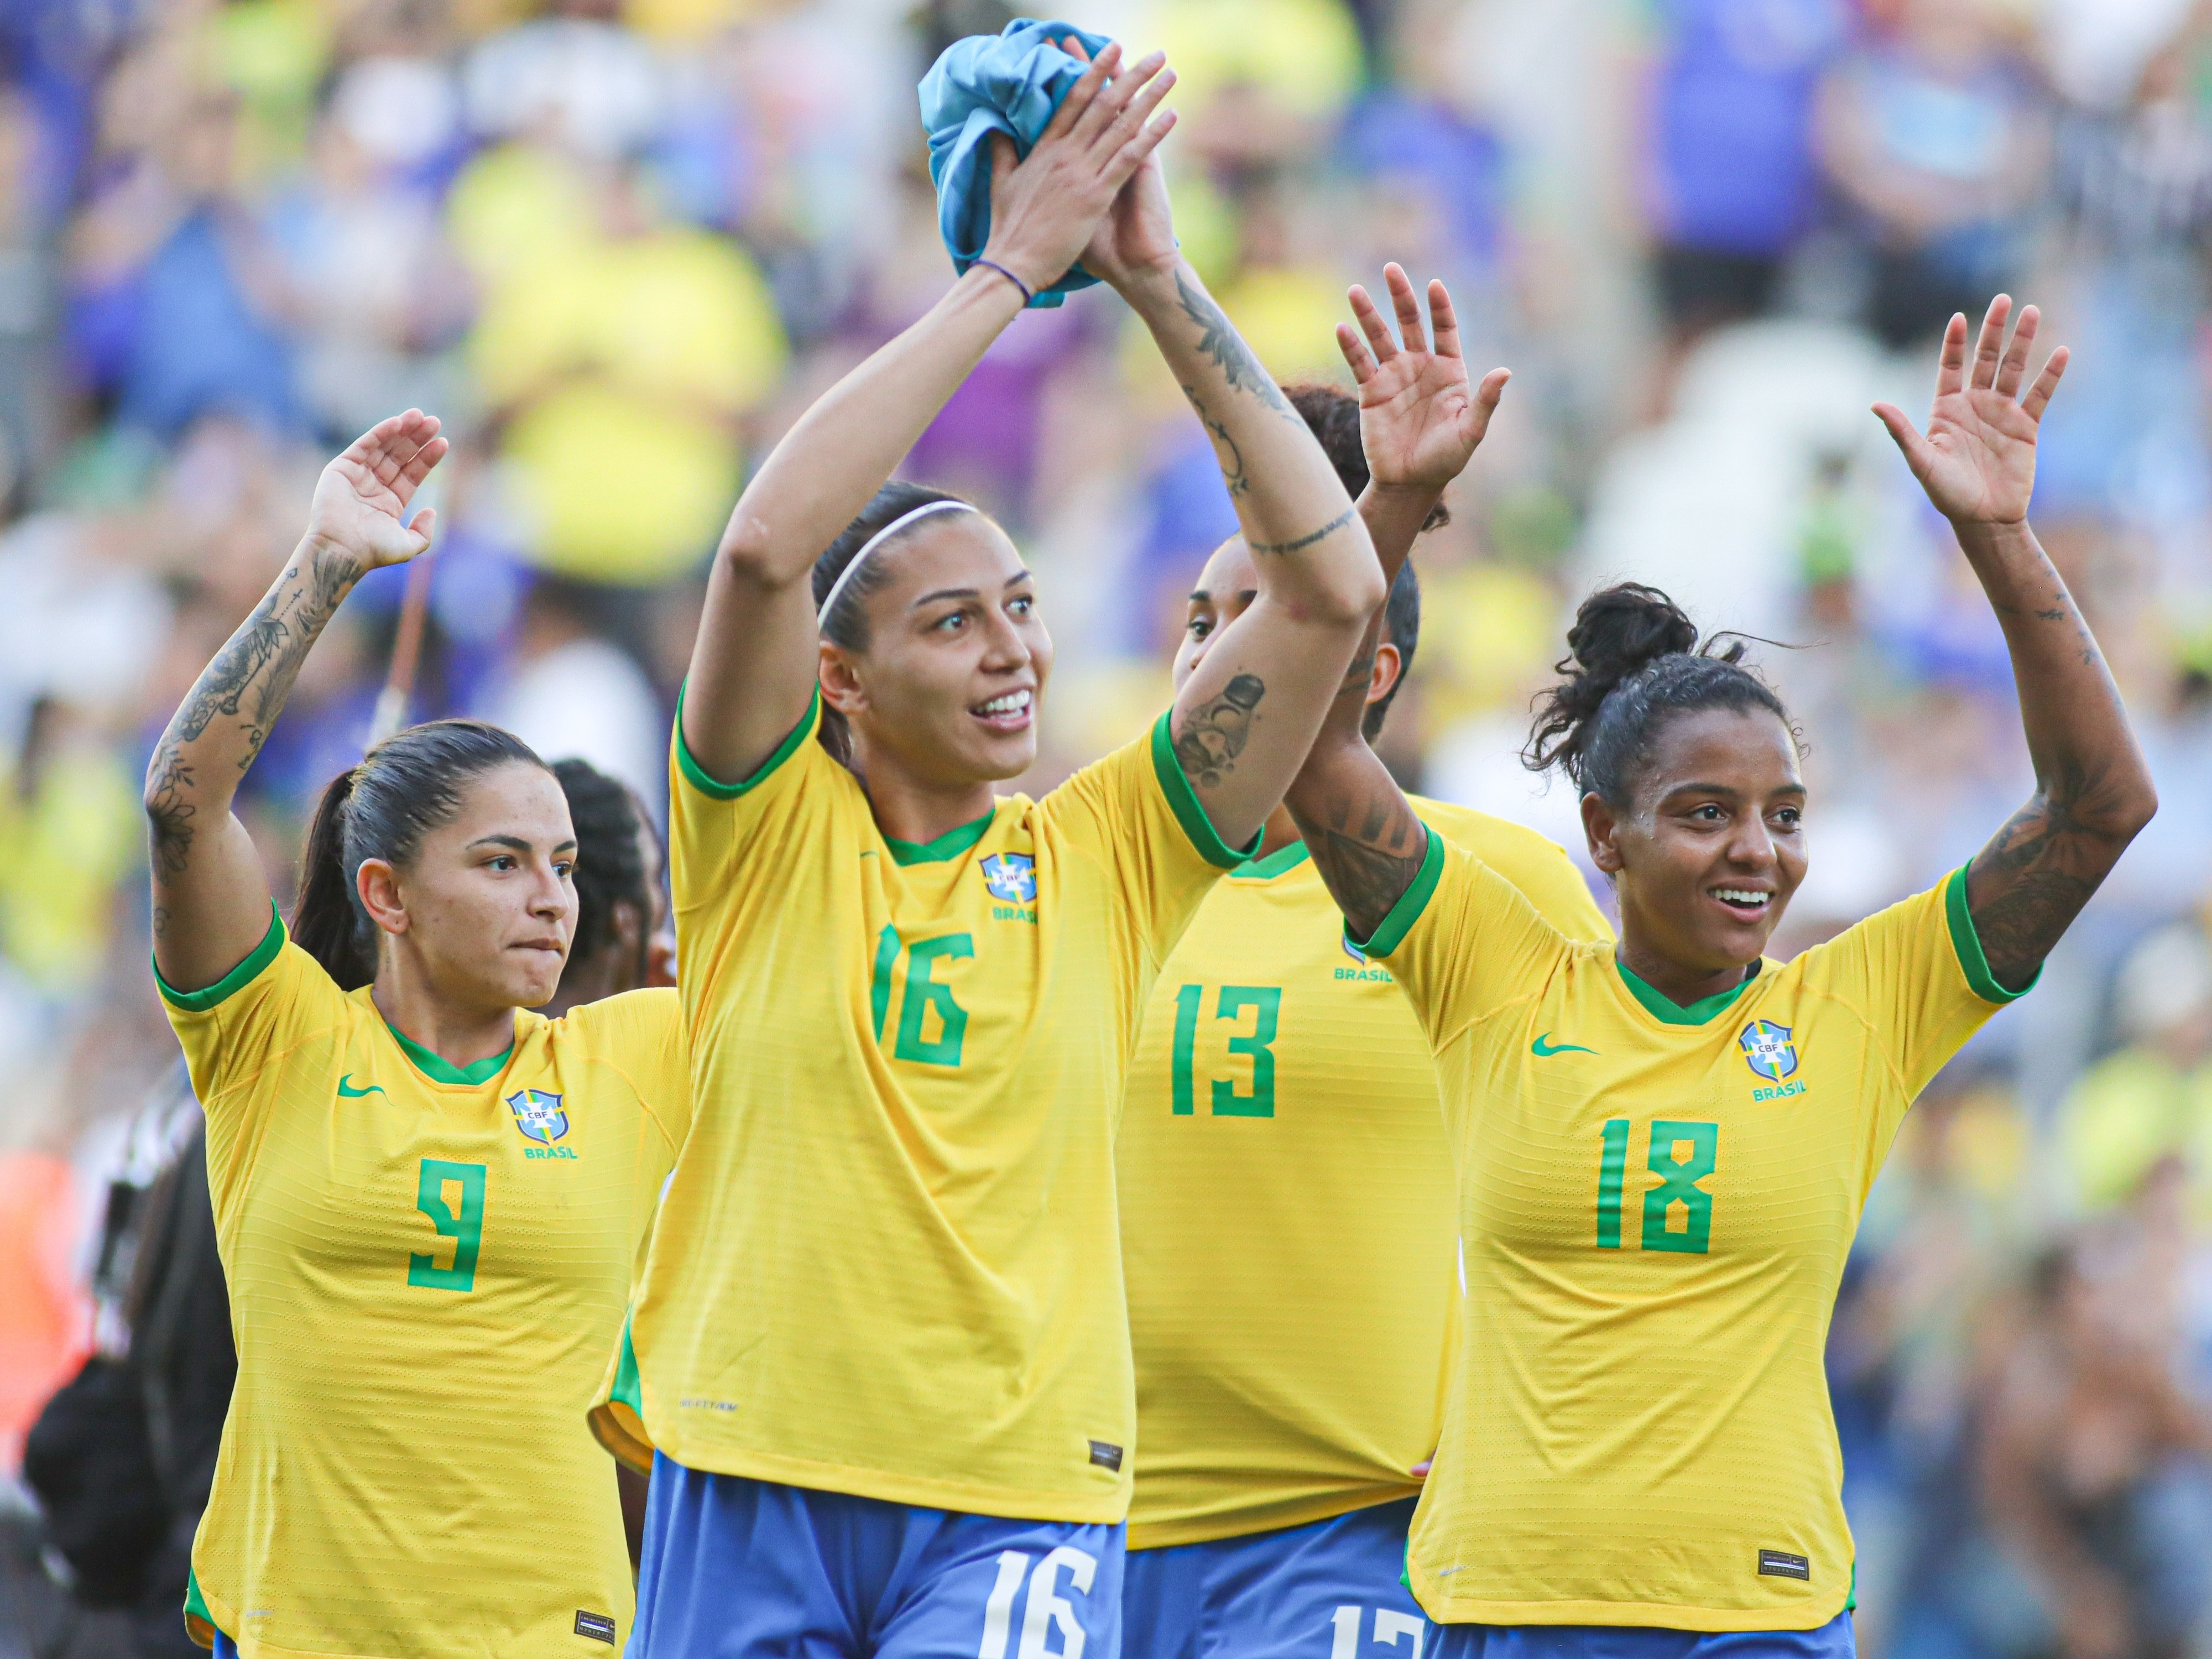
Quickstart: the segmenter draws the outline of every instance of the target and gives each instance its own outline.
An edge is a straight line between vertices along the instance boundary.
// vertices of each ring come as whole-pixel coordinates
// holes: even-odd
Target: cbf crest
[[[1792,1029],[1764,1018],[1750,1022],[1741,1032],[1738,1040],[1750,1069],[1759,1078],[1778,1083],[1791,1076],[1798,1069],[1799,1059],[1792,1037]]]
[[[570,1125],[562,1105],[562,1095],[526,1087],[506,1099],[520,1133],[528,1139],[549,1145],[565,1136]]]
[[[1017,853],[1000,853],[980,860],[988,891],[994,897],[1006,903],[1025,905],[1035,902],[1037,888],[1033,856]]]

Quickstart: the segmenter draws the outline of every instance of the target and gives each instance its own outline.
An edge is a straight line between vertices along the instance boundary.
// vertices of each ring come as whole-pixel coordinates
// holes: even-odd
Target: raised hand
[[[1027,157],[1016,165],[1012,141],[1000,134],[993,138],[992,228],[983,258],[1013,272],[1033,291],[1055,283],[1086,251],[1103,217],[1174,124],[1173,113],[1152,114],[1176,80],[1158,52],[1124,69],[1121,46],[1110,44],[1072,88]],[[1086,264],[1094,273],[1111,281],[1109,273]]]
[[[1510,373],[1496,368],[1471,388],[1449,294],[1440,279],[1428,284],[1428,328],[1425,331],[1418,297],[1403,268],[1394,262],[1385,266],[1385,278],[1404,343],[1398,343],[1364,286],[1353,285],[1348,296],[1360,330],[1339,323],[1337,342],[1358,384],[1362,441],[1372,477],[1377,484],[1440,490],[1463,470],[1485,435]]]
[[[1936,391],[1924,437],[1894,404],[1876,403],[1872,410],[1884,422],[1932,503],[1954,524],[2016,525],[2025,521],[2032,493],[2039,421],[2057,386],[2069,356],[2064,346],[2052,352],[2024,397],[2019,395],[2040,319],[2037,307],[2024,307],[2008,347],[2005,343],[2006,323],[2013,304],[2009,295],[2000,295],[1992,301],[1980,330],[1970,375],[1966,361],[1966,321],[1962,313],[1950,319],[1942,346]]]
[[[335,556],[355,565],[356,573],[411,560],[428,547],[435,514],[427,507],[409,519],[407,507],[422,481],[450,449],[437,418],[412,409],[380,422],[326,465],[317,482],[305,537],[319,556]]]
[[[1172,269],[1178,257],[1169,198],[1158,156],[1156,150],[1146,154],[1134,173],[1121,188],[1084,249],[1080,261],[1085,270],[1121,291],[1139,273]],[[1086,62],[1089,56],[1079,39],[1072,36],[1061,44],[1071,55]],[[1171,111],[1161,118],[1170,127],[1175,118]],[[1164,77],[1172,82],[1172,70]]]

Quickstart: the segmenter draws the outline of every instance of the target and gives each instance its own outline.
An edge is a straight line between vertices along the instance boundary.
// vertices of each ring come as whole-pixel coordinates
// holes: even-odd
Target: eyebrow
[[[495,834],[479,837],[466,845],[471,848],[490,846],[502,848],[526,854],[534,850],[533,843],[524,838],[512,836]],[[579,844],[573,837],[556,844],[550,850],[556,854],[563,851],[574,851]]]
[[[981,598],[981,591],[974,587],[956,587],[936,590],[925,593],[910,603],[909,610],[917,609],[932,603],[949,599],[973,599]],[[1034,577],[1033,572],[1025,568],[1008,578],[1002,586],[1001,592]]]
[[[1731,786],[1709,781],[1691,781],[1676,786],[1668,791],[1664,799],[1672,799],[1680,795],[1698,793],[1723,796],[1733,799],[1744,799],[1743,793]],[[1801,781],[1784,785],[1775,793],[1806,794],[1806,787]]]

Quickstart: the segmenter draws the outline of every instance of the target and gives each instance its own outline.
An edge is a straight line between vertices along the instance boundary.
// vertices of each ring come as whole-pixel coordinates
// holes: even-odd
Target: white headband
[[[943,512],[978,510],[964,501],[947,499],[926,503],[902,514],[869,538],[836,577],[817,611],[817,628],[822,624],[853,578],[878,547],[898,532],[927,516]]]

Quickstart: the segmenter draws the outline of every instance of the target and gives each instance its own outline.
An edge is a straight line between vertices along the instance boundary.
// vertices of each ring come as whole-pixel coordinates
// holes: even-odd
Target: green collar
[[[501,1053],[482,1059],[465,1067],[457,1066],[413,1041],[386,1022],[386,1028],[413,1065],[433,1082],[452,1085],[480,1085],[498,1075],[514,1053],[514,1042]]]
[[[1245,862],[1228,872],[1231,878],[1260,881],[1270,880],[1290,872],[1306,861],[1310,854],[1303,840],[1291,842],[1263,857]]]
[[[1707,1024],[1732,1005],[1763,971],[1764,961],[1753,965],[1754,970],[1732,988],[1705,997],[1686,1006],[1679,1005],[1637,975],[1616,957],[1613,963],[1630,994],[1655,1018],[1670,1025],[1697,1026]]]
[[[996,815],[995,805],[992,811],[924,844],[884,837],[895,863],[902,866],[922,863],[948,861],[968,851],[981,839]]]

